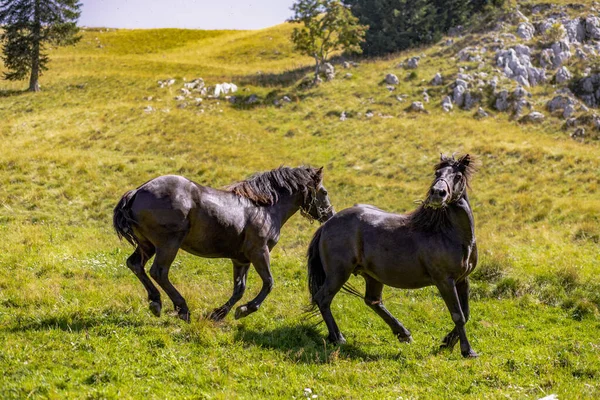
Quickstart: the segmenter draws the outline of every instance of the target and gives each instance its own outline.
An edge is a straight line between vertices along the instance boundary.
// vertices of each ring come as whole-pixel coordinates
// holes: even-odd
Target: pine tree
[[[8,71],[4,73],[4,78],[8,80],[22,80],[30,73],[29,91],[39,92],[39,76],[46,70],[49,59],[45,49],[46,43],[58,46],[74,44],[80,39],[76,22],[80,15],[81,4],[76,0],[0,0],[0,23],[4,25],[0,38],[3,45],[3,53],[2,58]]]

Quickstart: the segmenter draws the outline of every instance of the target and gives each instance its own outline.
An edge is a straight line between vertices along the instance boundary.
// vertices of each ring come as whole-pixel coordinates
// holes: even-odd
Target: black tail
[[[120,240],[124,238],[135,247],[137,247],[139,243],[133,232],[131,224],[135,222],[130,215],[130,200],[132,200],[135,195],[135,189],[124,194],[115,208],[113,214],[113,226]]]
[[[315,295],[324,284],[326,277],[320,254],[319,248],[323,225],[321,226],[314,235],[309,246],[307,255],[308,275],[308,281],[311,303],[311,310],[314,311],[317,306],[315,299]]]

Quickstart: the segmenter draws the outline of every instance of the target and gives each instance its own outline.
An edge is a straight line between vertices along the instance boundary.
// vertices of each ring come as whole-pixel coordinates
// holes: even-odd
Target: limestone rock
[[[441,74],[441,73],[438,72],[434,77],[431,82],[432,85],[434,86],[438,86],[443,85],[443,78]]]
[[[422,102],[413,102],[410,107],[410,111],[415,112],[426,112],[426,111]]]
[[[568,81],[573,77],[567,68],[563,66],[557,72],[555,76],[555,80],[557,84],[563,83]]]
[[[420,57],[416,56],[417,57],[413,57],[407,60],[406,64],[406,68],[409,69],[414,69],[418,68]]]
[[[326,80],[329,81],[333,80],[335,77],[335,70],[334,66],[330,63],[325,63],[324,66],[324,71],[326,76]]]
[[[516,34],[521,38],[525,40],[530,40],[534,37],[535,33],[535,29],[533,25],[528,22],[524,22],[519,24]]]
[[[453,108],[452,100],[451,100],[450,96],[446,96],[442,101],[441,106],[442,104],[442,109],[446,112],[448,112],[452,110]]]
[[[398,78],[395,74],[387,74],[385,78],[385,82],[389,85],[398,85],[400,82]]]
[[[542,123],[545,118],[545,117],[542,113],[534,111],[528,114],[521,119],[520,122],[525,123]]]

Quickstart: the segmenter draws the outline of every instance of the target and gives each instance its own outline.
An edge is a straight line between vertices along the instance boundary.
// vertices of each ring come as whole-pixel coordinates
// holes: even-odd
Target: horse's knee
[[[270,277],[263,282],[263,287],[266,292],[269,293],[272,291],[274,285],[274,281],[272,277]]]
[[[464,315],[461,313],[457,313],[453,312],[452,314],[451,312],[452,319],[456,326],[461,327],[465,325],[466,323],[466,321]]]

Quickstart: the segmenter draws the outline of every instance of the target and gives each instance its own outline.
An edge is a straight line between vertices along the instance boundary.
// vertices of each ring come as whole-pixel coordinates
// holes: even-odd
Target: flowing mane
[[[243,181],[238,182],[225,187],[225,190],[246,198],[250,200],[256,205],[263,206],[274,205],[278,200],[281,193],[291,194],[300,191],[303,193],[304,197],[308,196],[310,189],[315,189],[318,184],[317,179],[319,170],[315,168],[303,166],[295,168],[285,167],[282,166],[274,170],[258,173]]]

